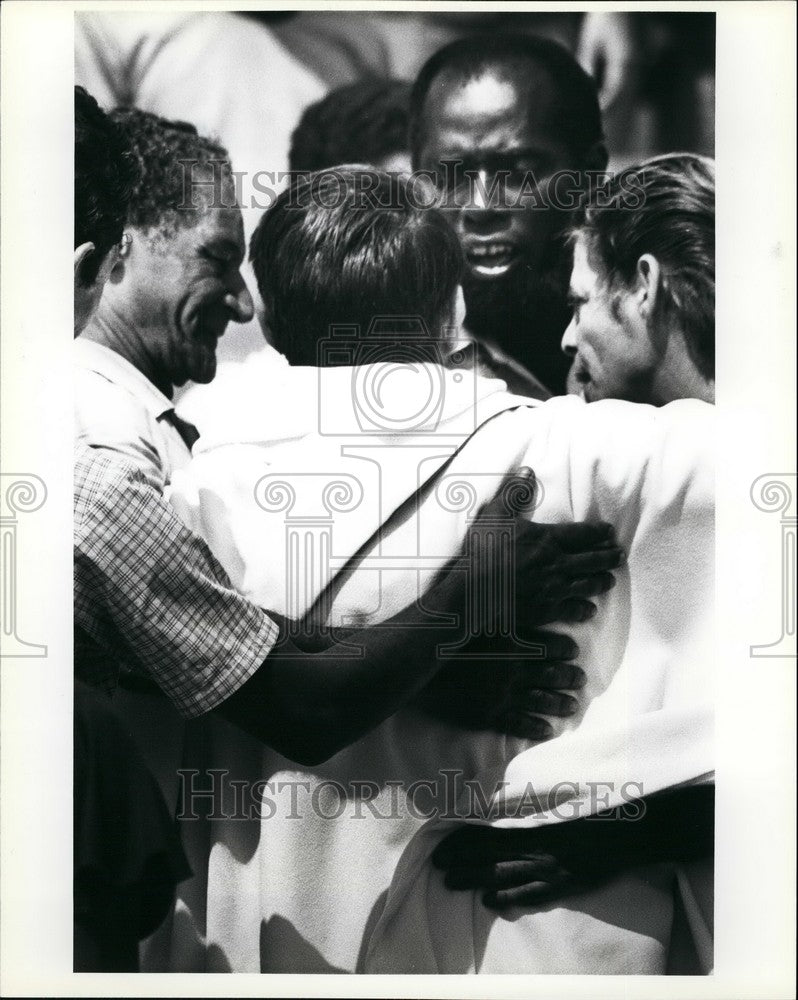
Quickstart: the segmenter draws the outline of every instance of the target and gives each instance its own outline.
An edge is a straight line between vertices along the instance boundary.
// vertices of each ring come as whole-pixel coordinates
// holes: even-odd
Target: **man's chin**
[[[215,364],[210,368],[204,368],[191,375],[191,381],[198,384],[208,384],[214,380],[216,373],[216,366]]]
[[[217,360],[215,354],[213,356],[195,360],[189,373],[190,380],[198,384],[208,384],[214,379],[217,369]]]

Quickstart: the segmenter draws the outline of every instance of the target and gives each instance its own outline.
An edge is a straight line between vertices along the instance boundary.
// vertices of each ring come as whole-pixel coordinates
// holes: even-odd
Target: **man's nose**
[[[577,353],[578,341],[576,330],[576,323],[574,318],[572,318],[562,337],[561,344],[561,348],[564,353],[570,357],[574,357]]]
[[[471,174],[465,187],[464,207],[462,214],[462,222],[465,230],[473,233],[486,234],[507,229],[510,221],[506,210],[502,210],[502,182],[486,170],[480,170]]]
[[[241,275],[239,273],[235,288],[226,295],[225,299],[225,303],[231,311],[233,318],[236,322],[243,323],[250,321],[254,315],[254,306],[252,298]]]

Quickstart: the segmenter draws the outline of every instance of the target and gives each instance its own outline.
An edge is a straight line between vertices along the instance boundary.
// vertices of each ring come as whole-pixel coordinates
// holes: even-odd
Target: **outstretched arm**
[[[531,906],[583,890],[625,869],[662,861],[688,861],[711,856],[714,843],[714,785],[696,785],[664,791],[581,819],[527,829],[504,829],[489,827],[465,827],[444,838],[433,853],[433,863],[445,872],[445,885],[454,890],[483,890],[483,902],[494,909],[518,905]]]
[[[324,761],[377,726],[420,691],[447,661],[456,684],[458,666],[440,657],[437,648],[452,640],[452,616],[461,617],[466,613],[466,591],[469,581],[458,559],[442,573],[423,599],[423,609],[414,603],[384,624],[350,633],[323,649],[311,638],[305,643],[288,633],[283,621],[281,638],[258,671],[219,708],[220,713],[292,760],[311,765]],[[482,543],[494,530],[504,502],[499,497],[486,506],[469,533],[462,555],[480,553],[480,558],[469,560],[469,572],[490,583],[497,575],[514,573],[517,593],[524,602],[528,621],[541,624],[557,617],[584,618],[592,612],[590,598],[612,587],[612,572],[624,559],[609,525],[540,525],[516,518],[516,547],[510,551]],[[564,663],[548,677],[551,683],[580,686],[583,678],[577,668]],[[563,638],[563,660],[575,651],[575,644]],[[430,623],[430,613],[445,619]],[[496,665],[484,664],[488,673]]]

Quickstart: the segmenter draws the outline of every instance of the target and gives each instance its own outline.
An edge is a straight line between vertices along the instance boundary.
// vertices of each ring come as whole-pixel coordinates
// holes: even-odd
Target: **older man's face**
[[[449,203],[463,206],[453,218],[466,256],[469,277],[476,282],[502,282],[514,269],[540,269],[554,235],[566,221],[564,213],[541,208],[542,198],[536,198],[533,181],[543,182],[557,171],[576,167],[572,156],[558,135],[558,125],[554,111],[554,85],[545,72],[527,64],[524,69],[511,67],[489,68],[474,80],[455,79],[444,73],[433,82],[424,107],[424,121],[419,165],[444,177],[445,163],[460,162],[459,176],[471,171],[475,181],[448,192]],[[488,194],[497,182],[496,199],[503,186],[508,204],[517,203],[523,190],[527,207],[519,209],[489,203]]]
[[[146,351],[156,371],[176,387],[190,380],[200,383],[210,382],[216,373],[216,346],[230,321],[245,322],[253,317],[253,303],[240,271],[245,252],[242,218],[239,208],[207,208],[190,225],[181,225],[167,236],[133,230],[134,238],[129,264],[131,271],[132,315],[138,330],[147,338]]]

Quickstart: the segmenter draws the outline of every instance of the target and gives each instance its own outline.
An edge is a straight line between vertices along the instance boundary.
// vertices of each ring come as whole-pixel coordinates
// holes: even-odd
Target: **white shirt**
[[[173,422],[175,415],[174,404],[130,363],[115,351],[80,336],[74,342],[75,380],[75,439],[91,446],[116,452],[133,461],[155,488],[162,492],[169,486],[174,472],[187,464],[191,458],[190,448]]]

